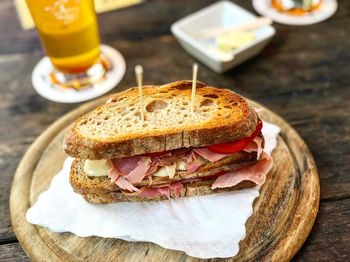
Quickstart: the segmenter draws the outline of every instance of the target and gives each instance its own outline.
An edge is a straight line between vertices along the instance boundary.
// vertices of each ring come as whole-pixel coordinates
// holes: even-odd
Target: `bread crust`
[[[179,197],[183,197],[200,196],[208,195],[216,193],[226,192],[250,188],[251,188],[257,185],[254,182],[245,180],[234,186],[229,188],[216,189],[212,190],[211,185],[215,180],[209,180],[185,185]],[[105,204],[123,202],[133,202],[156,201],[169,199],[165,196],[149,197],[142,197],[135,195],[126,195],[120,192],[112,192],[103,194],[91,193],[86,193],[82,196],[89,202],[97,204]],[[175,198],[172,195],[171,198]]]
[[[98,139],[85,136],[79,132],[79,125],[90,116],[92,112],[77,119],[71,126],[66,133],[64,141],[64,148],[67,154],[76,158],[96,160],[101,159],[119,158],[147,153],[167,151],[184,147],[200,147],[213,144],[229,142],[248,136],[254,132],[258,122],[258,117],[255,111],[250,107],[245,99],[230,90],[217,88],[208,86],[202,83],[197,83],[197,96],[213,95],[217,96],[221,104],[232,107],[232,113],[229,118],[220,117],[216,117],[206,124],[201,126],[193,126],[185,128],[177,128],[175,125],[173,130],[155,130],[151,132],[140,134],[132,134],[121,137],[115,137],[107,139]],[[145,96],[152,96],[160,90],[164,91],[175,92],[175,94],[189,95],[189,88],[193,83],[190,81],[184,80],[171,83],[161,86],[144,86],[143,91]],[[111,103],[129,96],[134,96],[138,94],[136,88],[132,88],[123,92],[116,94],[111,97]],[[111,105],[107,103],[94,110],[102,111]]]

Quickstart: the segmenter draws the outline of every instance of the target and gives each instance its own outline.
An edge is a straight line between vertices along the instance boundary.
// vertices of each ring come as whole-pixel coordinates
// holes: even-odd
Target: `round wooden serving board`
[[[10,198],[11,217],[14,230],[20,243],[27,254],[33,261],[151,261],[194,261],[199,259],[187,256],[184,252],[165,249],[155,244],[142,242],[132,243],[116,239],[109,239],[97,237],[80,238],[70,233],[54,233],[43,227],[29,224],[25,217],[28,208],[34,204],[39,194],[47,189],[53,176],[61,169],[63,162],[66,157],[62,147],[63,136],[66,128],[76,118],[106,101],[107,97],[85,104],[62,117],[53,124],[32,144],[19,165],[14,178]],[[246,224],[247,234],[245,239],[240,242],[240,250],[237,256],[227,260],[238,261],[246,260],[263,261],[286,261],[291,259],[299,249],[307,237],[313,225],[318,210],[319,200],[319,181],[316,166],[309,150],[298,134],[282,118],[265,108],[259,115],[262,119],[278,125],[282,130],[278,140],[278,147],[273,151],[274,166],[261,190],[260,197],[254,201],[254,213],[248,220]],[[255,107],[263,107],[255,102],[250,103]]]

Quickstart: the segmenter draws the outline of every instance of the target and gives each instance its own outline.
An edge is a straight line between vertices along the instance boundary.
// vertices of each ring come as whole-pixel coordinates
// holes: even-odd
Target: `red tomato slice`
[[[244,149],[261,131],[263,125],[261,120],[259,119],[257,127],[250,137],[248,137],[229,143],[218,144],[207,146],[208,149],[216,153],[223,154],[232,154],[240,151]]]

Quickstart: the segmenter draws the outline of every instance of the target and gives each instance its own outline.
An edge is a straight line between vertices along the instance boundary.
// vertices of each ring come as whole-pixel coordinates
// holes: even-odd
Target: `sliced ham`
[[[156,189],[159,194],[159,195],[163,195],[167,197],[169,200],[170,196],[170,186],[166,186],[164,187],[160,187]]]
[[[180,197],[181,195],[182,190],[183,192],[184,187],[182,183],[180,182],[176,182],[174,184],[173,182],[170,186],[170,189],[173,194],[176,197]]]
[[[228,156],[230,156],[230,154],[222,154],[216,153],[206,148],[195,148],[192,150],[204,158],[211,162],[215,162],[220,160]]]
[[[191,149],[187,148],[179,148],[181,149],[171,150],[173,151],[168,151],[169,153],[163,156],[154,158],[153,157],[152,161],[157,162],[158,166],[164,166],[171,165],[176,162],[183,159],[189,152],[190,154]]]
[[[179,149],[166,152],[163,154],[157,156],[153,156],[150,153],[151,157],[151,161],[152,159],[151,165],[148,171],[148,175],[150,175],[154,173],[161,167],[167,166],[171,166],[177,162],[178,161],[183,159],[190,151],[190,149],[186,148],[183,148]]]
[[[126,180],[118,170],[114,168],[111,168],[108,172],[108,176],[111,180],[113,182],[119,187],[122,189],[127,190],[131,192],[139,192],[139,189],[133,186],[134,185],[127,180]]]
[[[202,165],[203,165],[203,161],[201,161],[200,157],[193,151],[191,151],[191,153],[187,155],[185,159],[187,164],[187,169],[189,173],[193,173],[194,172]]]
[[[127,190],[131,192],[135,192],[140,191],[135,187],[134,187],[132,183],[137,183],[143,180],[143,178],[147,175],[148,169],[149,171],[151,161],[150,157],[138,156],[133,156],[135,157],[130,157],[111,160],[113,165],[111,169],[109,170],[108,175],[114,183],[122,189]]]
[[[250,143],[242,150],[249,153],[253,152],[257,152],[257,159],[259,159],[261,154],[262,154],[263,150],[262,145],[263,140],[260,136],[256,136],[251,143]]]
[[[142,188],[140,192],[135,194],[139,196],[151,198],[162,196],[167,196],[165,197],[170,198],[172,196],[178,197],[180,196],[183,189],[183,184],[180,182],[176,182],[174,183],[162,185],[158,187],[146,187]]]
[[[140,190],[134,186],[133,185],[132,183],[131,183],[122,176],[120,176],[115,182],[117,186],[118,186],[122,189],[127,190],[131,192],[139,192]]]
[[[147,173],[148,177],[151,177],[152,174],[156,172],[159,167],[157,162],[152,161],[150,165],[150,167]]]
[[[162,195],[158,190],[157,188],[152,188],[146,187],[148,188],[142,188],[139,194],[136,194],[136,195],[147,198],[152,198],[157,197]]]
[[[151,162],[151,158],[149,157],[141,157],[139,161],[137,162],[137,166],[127,175],[123,177],[132,183],[138,183],[143,180],[143,179],[147,174],[148,171],[150,167]]]
[[[113,166],[121,173],[124,175],[127,175],[133,170],[137,167],[138,163],[141,159],[143,157],[139,156],[132,156],[134,157],[129,157],[112,159]]]
[[[262,158],[254,165],[245,167],[236,171],[230,172],[220,176],[214,182],[211,187],[213,189],[218,188],[222,188],[231,187],[236,185],[241,182],[246,180],[254,182],[258,185],[262,185],[265,181],[266,176],[271,169],[273,164],[272,158],[263,151]]]
[[[110,181],[115,182],[118,178],[118,177],[122,175],[118,170],[114,168],[110,168],[108,172],[108,177],[112,180]]]

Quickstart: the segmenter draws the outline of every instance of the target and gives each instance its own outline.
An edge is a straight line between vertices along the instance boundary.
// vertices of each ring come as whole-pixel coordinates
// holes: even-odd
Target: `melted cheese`
[[[84,172],[89,176],[99,177],[100,176],[108,176],[108,170],[111,168],[106,160],[86,160],[84,164]]]
[[[168,173],[166,168],[164,167],[162,167],[154,173],[153,172],[153,176],[160,177],[168,177]]]
[[[181,160],[177,162],[176,165],[176,169],[180,171],[186,171],[187,169],[187,163],[185,161]]]
[[[177,170],[182,171],[183,171],[187,170],[187,166],[186,162],[181,160],[182,161],[179,161],[175,164],[161,167],[161,168],[154,173],[153,172],[153,176],[162,177],[168,177],[173,178],[174,175]]]
[[[173,178],[175,174],[176,170],[176,163],[172,164],[174,165],[165,166],[166,170],[168,174],[169,178]]]

